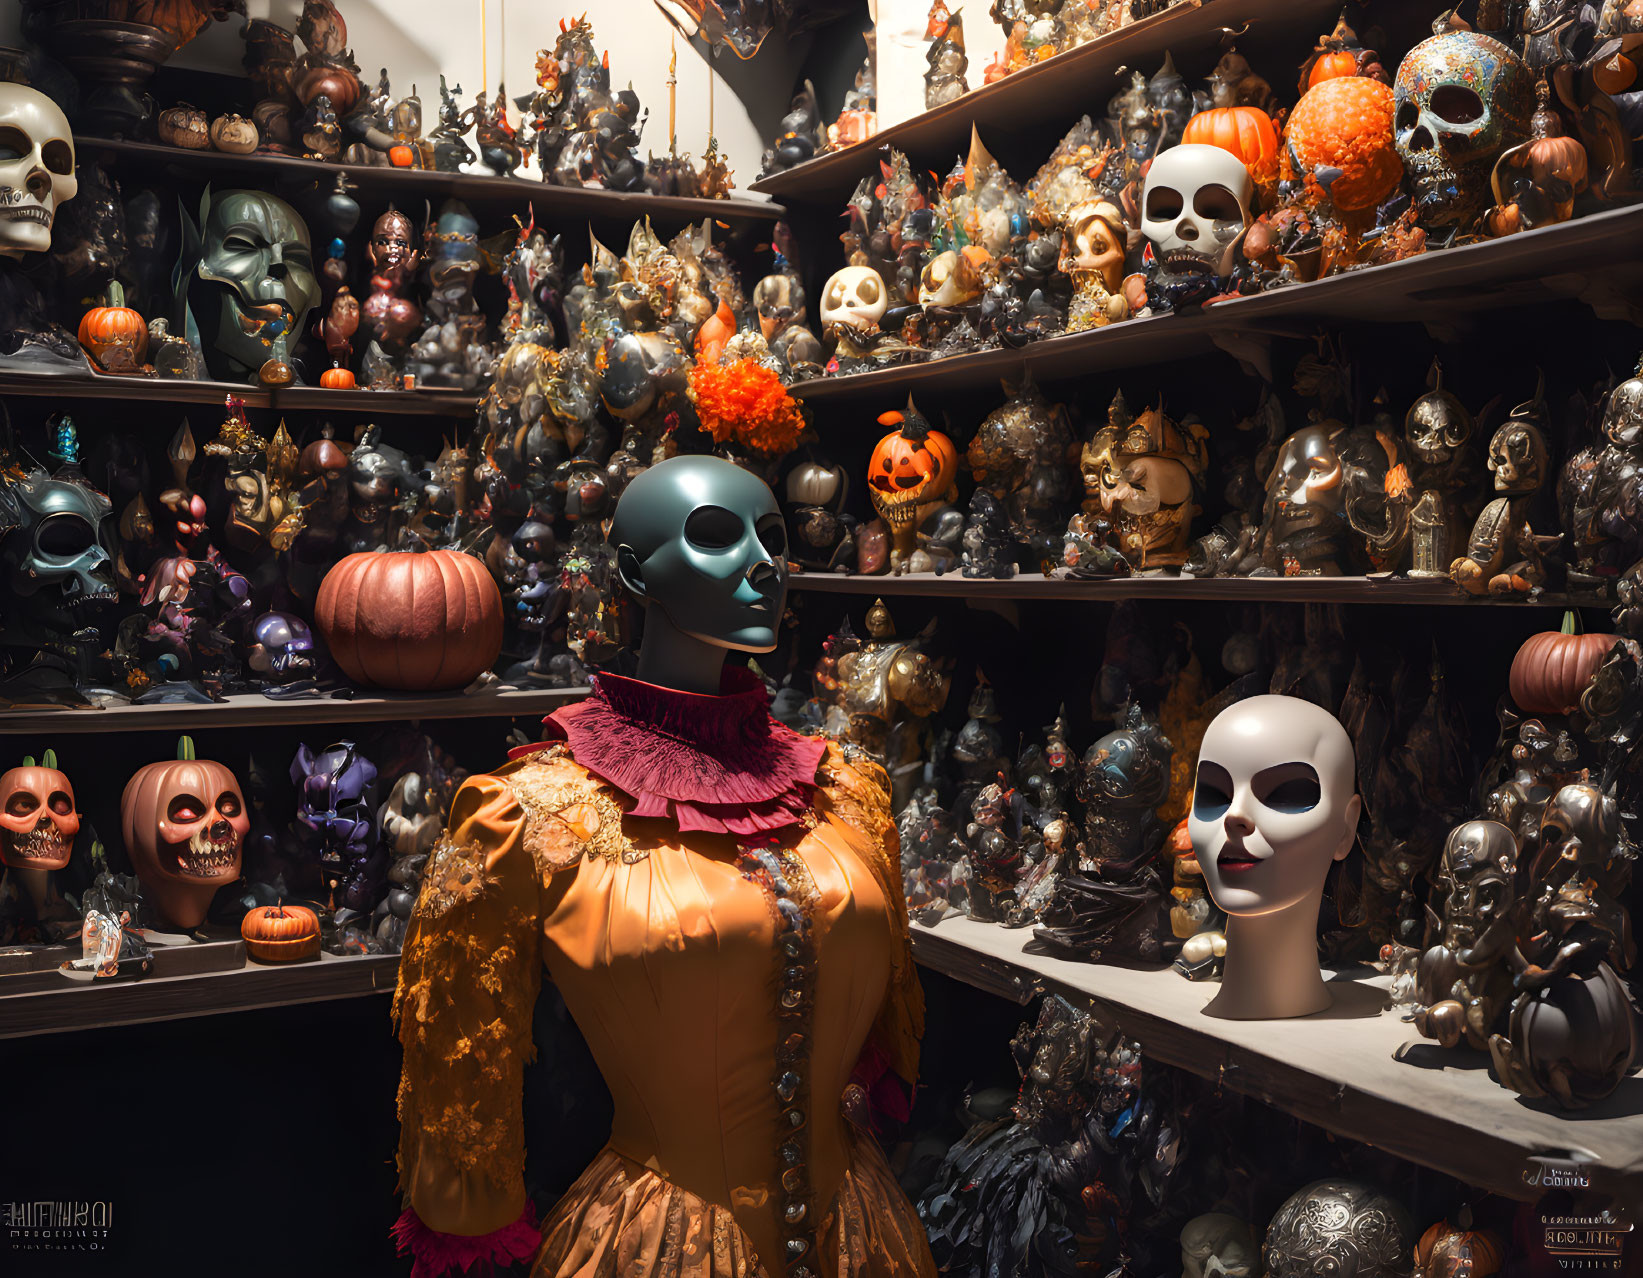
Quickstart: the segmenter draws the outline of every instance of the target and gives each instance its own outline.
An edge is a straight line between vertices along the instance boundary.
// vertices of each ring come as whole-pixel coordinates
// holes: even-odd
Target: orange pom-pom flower
[[[1404,171],[1392,137],[1393,94],[1390,87],[1376,80],[1355,76],[1322,80],[1303,95],[1289,117],[1285,131],[1284,178],[1290,181],[1315,178],[1320,170],[1335,174],[1327,186],[1327,197],[1339,211],[1350,212],[1372,209],[1394,192]]]
[[[798,405],[775,374],[752,359],[745,358],[719,363],[698,362],[689,372],[689,392],[701,424],[717,443],[733,443],[767,458],[777,458],[794,449],[806,424]]]

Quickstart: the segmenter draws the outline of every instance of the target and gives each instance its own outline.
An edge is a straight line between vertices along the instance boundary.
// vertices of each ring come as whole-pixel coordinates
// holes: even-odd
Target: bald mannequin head
[[[1354,842],[1361,803],[1355,792],[1355,755],[1350,737],[1334,715],[1310,702],[1286,696],[1262,695],[1236,703],[1212,720],[1202,742],[1188,830],[1210,893],[1217,906],[1232,916],[1260,916],[1309,904],[1314,919],[1330,863],[1348,855]]]

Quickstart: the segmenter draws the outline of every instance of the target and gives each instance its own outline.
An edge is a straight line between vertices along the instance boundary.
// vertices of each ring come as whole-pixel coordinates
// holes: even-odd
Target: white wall
[[[886,127],[924,111],[924,74],[928,70],[927,53],[930,44],[924,38],[931,0],[877,0],[879,127]],[[960,5],[948,0],[948,9],[962,12],[968,68],[965,79],[971,90],[981,87],[986,66],[1004,48],[1004,31],[988,16],[989,0],[968,0]]]
[[[511,99],[534,90],[535,51],[553,46],[561,16],[589,15],[598,48],[609,51],[613,86],[620,87],[631,81],[649,115],[639,151],[665,152],[668,140],[667,75],[672,27],[650,0],[350,0],[336,0],[348,26],[350,47],[368,82],[386,65],[397,97],[417,85],[428,127],[436,120],[439,72],[464,89],[465,105],[483,83],[493,92],[501,79]],[[753,62],[739,67],[729,50],[720,52],[713,102],[714,129],[741,188],[757,178],[760,156],[782,112],[806,46],[787,47],[773,35]],[[700,43],[693,45],[677,37],[678,148],[698,157],[707,143],[709,119],[709,68]],[[239,19],[213,25],[172,59],[179,66],[240,74],[243,51]],[[301,10],[301,0],[248,0],[248,13],[293,29]],[[20,44],[17,0],[0,0],[0,43]]]

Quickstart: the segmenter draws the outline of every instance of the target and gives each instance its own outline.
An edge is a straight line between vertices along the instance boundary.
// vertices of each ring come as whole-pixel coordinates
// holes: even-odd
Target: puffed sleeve
[[[447,831],[428,861],[404,945],[393,1011],[404,1053],[398,1105],[401,1128],[399,1168],[406,1209],[394,1231],[401,1250],[415,1256],[414,1278],[461,1271],[478,1258],[508,1264],[532,1257],[538,1236],[523,1182],[522,1075],[534,1052],[530,1024],[541,981],[542,876],[528,843],[527,816],[504,776],[471,777],[455,795]]]
[[[816,799],[818,812],[841,828],[862,857],[887,900],[895,936],[890,984],[864,1055],[864,1062],[883,1061],[910,1088],[916,1083],[924,1017],[923,995],[912,953],[904,884],[900,869],[899,835],[891,811],[889,778],[882,767],[863,757],[848,759],[840,747],[831,743],[817,774],[821,782]],[[865,1081],[871,1091],[872,1079]]]

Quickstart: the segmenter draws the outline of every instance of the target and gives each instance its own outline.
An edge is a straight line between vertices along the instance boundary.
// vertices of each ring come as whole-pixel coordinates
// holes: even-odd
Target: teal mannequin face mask
[[[766,652],[776,647],[777,630],[785,605],[787,575],[785,527],[773,493],[761,480],[729,462],[709,456],[677,456],[650,468],[630,482],[620,498],[609,533],[623,582],[647,607],[646,657],[650,655],[656,611],[679,634],[711,648]]]

